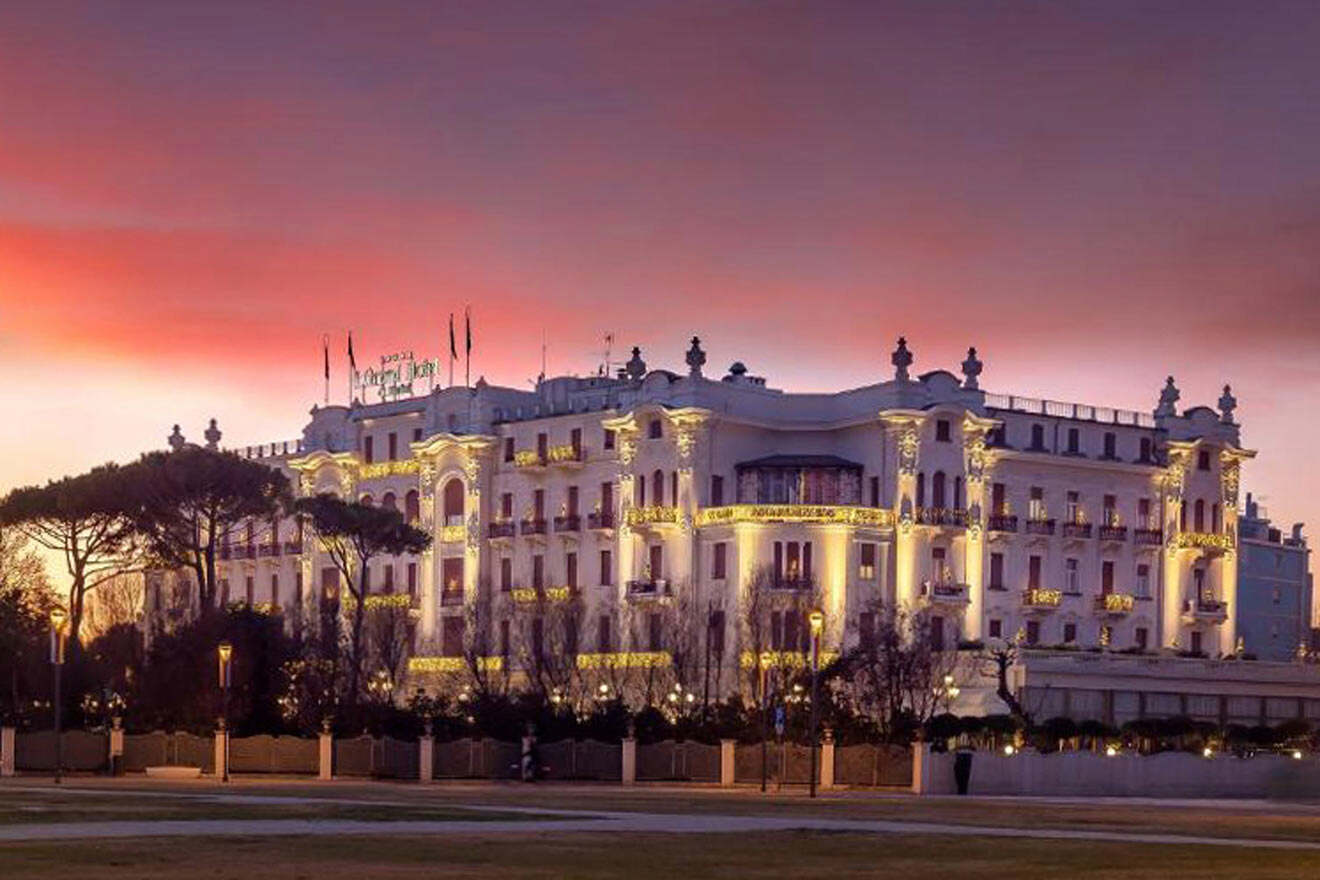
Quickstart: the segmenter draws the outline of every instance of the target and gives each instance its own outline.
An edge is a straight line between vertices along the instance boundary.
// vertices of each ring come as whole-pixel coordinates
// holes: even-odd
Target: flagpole
[[[465,307],[465,387],[470,388],[470,357],[472,346],[472,342],[470,312],[470,305]]]
[[[327,407],[329,405],[330,385],[329,365],[328,342],[328,334],[323,334],[324,373],[324,380],[325,384],[324,395],[324,402]]]
[[[449,317],[449,376],[448,387],[452,388],[454,385],[454,363],[456,356],[456,348],[454,324],[454,316],[452,312]]]

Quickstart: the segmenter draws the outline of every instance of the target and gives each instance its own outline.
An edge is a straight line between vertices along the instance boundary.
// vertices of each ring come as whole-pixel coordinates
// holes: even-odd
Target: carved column
[[[1169,449],[1169,461],[1161,480],[1161,490],[1165,547],[1161,555],[1162,575],[1162,644],[1166,647],[1177,646],[1186,648],[1181,637],[1181,620],[1184,585],[1185,552],[1178,551],[1180,513],[1183,505],[1188,453],[1180,449]]]
[[[913,606],[919,597],[916,580],[916,556],[917,542],[914,528],[915,516],[915,486],[919,455],[921,415],[883,415],[888,433],[895,443],[897,463],[894,502],[895,530],[894,553],[894,596],[897,603]]]
[[[434,638],[438,606],[435,588],[438,578],[435,571],[437,560],[435,545],[439,542],[441,517],[437,516],[435,486],[437,471],[434,459],[426,458],[420,462],[418,472],[419,512],[420,520],[419,527],[432,537],[432,544],[420,555],[417,587],[420,604],[420,624],[414,651],[419,651],[422,645]]]
[[[635,477],[632,470],[636,458],[637,446],[636,428],[632,427],[617,429],[616,441],[618,449],[619,469],[618,478],[619,492],[616,534],[615,564],[617,572],[617,592],[621,600],[626,594],[627,582],[635,577],[635,535],[627,523],[627,512],[633,506],[635,497]]]
[[[994,460],[986,445],[987,432],[994,426],[994,421],[969,415],[963,420],[964,460],[967,521],[964,566],[964,579],[967,585],[969,602],[964,623],[964,637],[975,641],[983,636],[985,597],[984,593],[985,529],[988,507],[986,484]]]

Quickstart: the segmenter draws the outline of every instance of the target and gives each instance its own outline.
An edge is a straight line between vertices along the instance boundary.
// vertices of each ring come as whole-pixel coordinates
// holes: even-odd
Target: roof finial
[[[706,360],[706,355],[700,346],[700,342],[699,337],[693,336],[691,342],[691,346],[686,355],[686,361],[689,367],[689,375],[693,378],[700,378],[702,375],[702,368]]]
[[[1230,385],[1226,384],[1223,389],[1223,393],[1219,399],[1218,403],[1221,413],[1221,422],[1224,424],[1233,424],[1233,413],[1237,404],[1236,398],[1232,395]]]
[[[167,439],[167,443],[173,451],[179,451],[186,443],[185,437],[183,436],[179,425],[175,424],[171,433]]]
[[[632,350],[632,356],[625,366],[626,374],[631,381],[640,381],[646,374],[646,364],[640,355],[640,347],[634,346]]]
[[[217,420],[214,418],[210,418],[208,429],[204,432],[204,436],[207,441],[206,448],[213,450],[218,449],[218,444],[221,438],[222,434],[217,425]]]
[[[1175,384],[1174,377],[1169,376],[1161,393],[1158,405],[1154,412],[1155,417],[1172,417],[1177,415],[1176,404],[1180,397],[1180,393]]]
[[[907,348],[905,337],[899,337],[896,348],[891,357],[891,362],[895,368],[895,379],[899,381],[909,381],[908,367],[913,363],[913,356]]]
[[[979,388],[978,378],[982,371],[984,365],[977,357],[977,351],[975,347],[969,347],[967,359],[962,362],[961,366],[965,379],[963,383],[963,389],[975,390]]]

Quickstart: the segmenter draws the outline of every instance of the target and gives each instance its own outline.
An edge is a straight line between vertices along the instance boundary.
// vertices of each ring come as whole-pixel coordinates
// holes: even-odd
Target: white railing
[[[1155,427],[1155,421],[1152,415],[1134,411],[1010,395],[987,393],[984,398],[986,407],[990,408],[1035,414],[1053,417],[1092,421],[1109,424],[1128,425],[1143,427]]]
[[[241,457],[249,459],[260,459],[271,458],[286,455],[295,455],[303,452],[303,442],[301,438],[290,440],[233,448],[233,452]]]

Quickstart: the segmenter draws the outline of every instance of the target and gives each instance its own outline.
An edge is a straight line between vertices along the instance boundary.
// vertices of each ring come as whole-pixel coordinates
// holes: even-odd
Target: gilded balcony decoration
[[[680,521],[679,511],[677,507],[660,506],[649,506],[645,507],[631,507],[626,512],[625,521],[628,526],[633,527],[652,525],[678,525]]]
[[[465,541],[467,536],[467,526],[461,525],[449,525],[443,526],[440,530],[440,540],[444,543],[460,543]]]
[[[1060,606],[1062,599],[1062,591],[1054,589],[1030,588],[1023,592],[1023,604],[1028,607],[1035,608],[1054,608]]]
[[[655,651],[653,652],[621,652],[577,654],[575,663],[578,669],[645,668],[665,668],[671,666],[673,661],[669,652]]]
[[[1134,598],[1131,594],[1117,593],[1109,593],[1095,597],[1095,608],[1097,612],[1112,614],[1128,614],[1134,609]]]
[[[514,536],[516,532],[516,524],[511,520],[506,521],[490,523],[488,530],[490,538],[494,539],[499,538],[510,538]]]
[[[1232,549],[1235,544],[1232,534],[1223,533],[1182,532],[1176,536],[1176,547],[1181,548],[1191,548],[1227,551]]]
[[[805,647],[802,651],[765,651],[762,655],[768,662],[767,668],[803,668],[809,665],[810,657]],[[754,669],[759,667],[762,661],[755,652],[745,651],[739,655],[739,663],[742,669]],[[839,653],[835,651],[827,651],[822,649],[820,655],[820,665],[823,669],[839,657]]]
[[[374,479],[390,476],[418,474],[420,468],[419,461],[414,458],[360,464],[358,474],[360,480]]]
[[[921,584],[921,595],[930,602],[941,604],[965,604],[970,602],[969,588],[967,584],[944,580],[932,581],[927,580]]]
[[[562,602],[571,599],[574,594],[574,590],[566,586],[561,587],[548,587],[539,589],[533,588],[521,588],[513,589],[510,593],[511,598],[517,603],[534,603],[539,601],[556,602]]]
[[[563,444],[549,447],[546,456],[546,461],[551,464],[574,464],[584,462],[585,456],[582,447],[571,444]]]
[[[408,660],[408,672],[413,673],[463,673],[469,669],[467,658],[461,657],[431,656],[414,656]],[[485,656],[475,658],[478,669],[482,671],[496,672],[502,670],[504,666],[504,658],[499,656]]]
[[[544,466],[545,462],[536,450],[520,450],[515,453],[514,460],[515,467],[522,468]]]
[[[837,505],[762,504],[739,504],[718,507],[704,508],[698,512],[695,524],[699,527],[741,523],[787,523],[832,524],[878,528],[889,528],[893,526],[894,520],[892,511],[879,508]]]
[[[965,527],[967,523],[967,514],[966,510],[958,508],[930,507],[917,507],[915,522],[921,525],[946,526]]]

